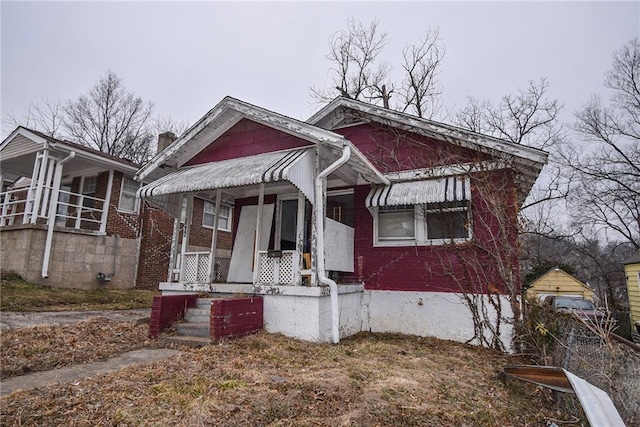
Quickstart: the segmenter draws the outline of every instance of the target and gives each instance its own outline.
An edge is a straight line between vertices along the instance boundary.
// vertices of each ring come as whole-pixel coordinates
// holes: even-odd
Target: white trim
[[[108,219],[108,213],[110,206],[111,193],[113,187],[114,169],[109,170],[107,188],[105,198],[103,202],[103,211],[101,216],[100,229],[102,233],[106,232],[106,227]]]

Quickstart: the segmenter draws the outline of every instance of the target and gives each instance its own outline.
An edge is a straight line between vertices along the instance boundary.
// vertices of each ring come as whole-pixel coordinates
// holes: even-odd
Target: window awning
[[[367,197],[366,202],[366,207],[406,205],[470,200],[470,186],[468,178],[461,176],[450,176],[434,179],[417,181],[399,182],[393,183],[388,186],[374,186]]]
[[[313,172],[315,169],[314,148],[308,147],[291,150],[274,152],[245,157],[231,159],[183,168],[167,175],[141,188],[138,192],[139,197],[148,197],[235,187],[281,181],[288,181],[295,185],[308,199],[312,200],[314,188]]]

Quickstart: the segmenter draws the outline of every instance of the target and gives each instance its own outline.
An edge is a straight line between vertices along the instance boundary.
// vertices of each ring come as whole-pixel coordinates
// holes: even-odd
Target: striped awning
[[[450,176],[434,179],[393,183],[388,186],[373,186],[366,200],[366,207],[406,205],[470,200],[470,186],[468,178],[461,176]]]
[[[146,197],[220,189],[282,181],[289,181],[301,190],[308,199],[312,199],[314,190],[313,173],[315,169],[314,148],[307,147],[291,150],[266,153],[182,168],[142,187],[138,192],[139,197]]]

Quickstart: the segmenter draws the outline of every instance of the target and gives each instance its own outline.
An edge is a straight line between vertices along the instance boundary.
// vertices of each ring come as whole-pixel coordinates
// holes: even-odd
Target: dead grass
[[[153,296],[159,293],[155,291],[137,290],[113,290],[107,289],[89,290],[67,289],[42,286],[26,282],[16,275],[3,272],[0,276],[0,310],[5,311],[78,311],[101,310],[113,310],[143,308],[151,307]]]
[[[141,365],[69,384],[16,393],[3,398],[0,425],[72,425],[76,426],[115,425],[188,426],[197,425],[252,426],[481,426],[494,425],[517,426],[544,426],[549,419],[571,419],[571,415],[558,412],[548,391],[524,383],[499,381],[498,374],[504,365],[523,361],[493,351],[435,339],[382,334],[360,334],[336,345],[306,343],[277,335],[259,334],[198,349],[184,349],[182,355],[166,361]]]
[[[142,348],[148,348],[160,345],[158,341],[148,340],[148,325],[135,325],[131,323],[111,321],[105,318],[97,317],[84,322],[71,325],[49,326],[41,326],[17,329],[3,330],[0,339],[0,378],[5,378],[72,365],[79,364],[106,359],[125,352]]]

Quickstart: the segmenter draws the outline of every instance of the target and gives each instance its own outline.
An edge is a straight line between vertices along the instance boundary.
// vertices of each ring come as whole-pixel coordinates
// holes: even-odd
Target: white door
[[[258,206],[254,205],[242,207],[230,262],[228,277],[227,281],[231,283],[253,283],[253,269],[256,262],[254,258],[255,241]],[[271,227],[274,210],[274,204],[267,204],[263,206],[261,227],[260,250],[267,250],[271,233]]]

